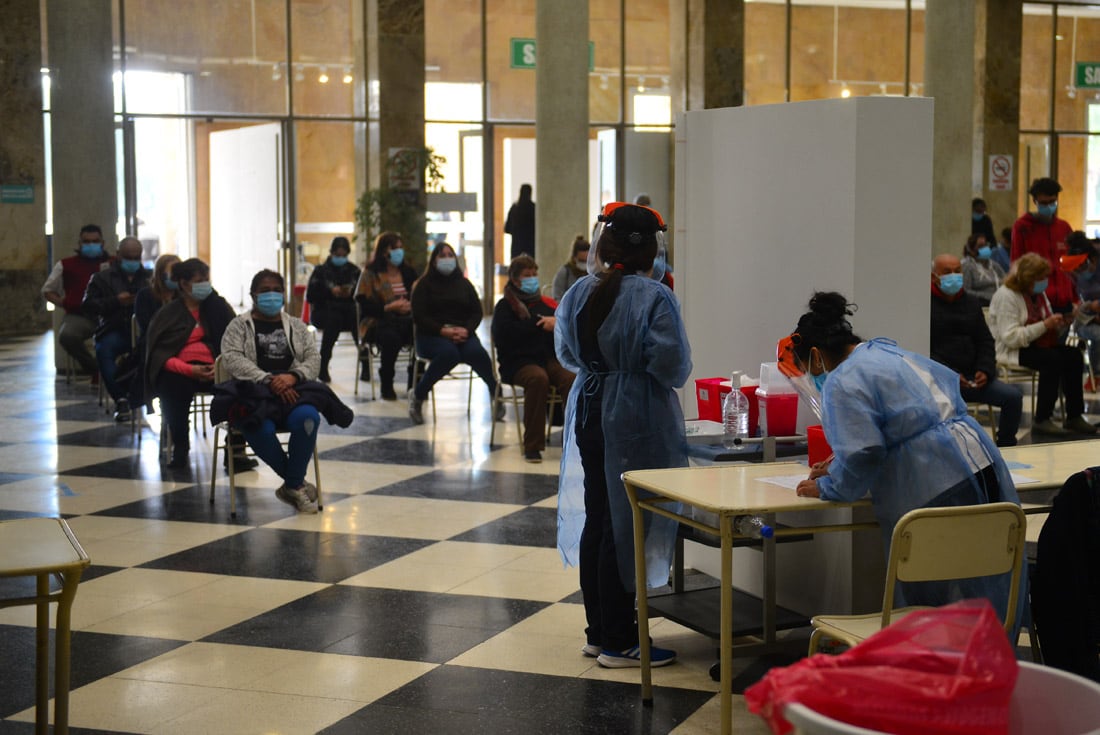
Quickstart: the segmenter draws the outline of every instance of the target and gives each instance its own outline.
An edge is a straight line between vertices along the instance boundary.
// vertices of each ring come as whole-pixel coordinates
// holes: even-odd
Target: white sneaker
[[[313,484],[309,482],[305,482],[303,485],[303,488],[310,501],[316,502],[318,497],[318,492],[317,487]]]
[[[284,485],[276,490],[276,496],[282,501],[295,508],[299,513],[316,514],[318,510],[316,502],[310,500],[304,485],[300,488],[291,490]]]

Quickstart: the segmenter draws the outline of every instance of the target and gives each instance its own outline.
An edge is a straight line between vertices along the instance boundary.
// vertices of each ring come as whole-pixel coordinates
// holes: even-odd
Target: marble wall
[[[27,203],[0,201],[0,310],[6,317],[0,321],[0,333],[9,334],[42,331],[50,324],[44,301],[38,292],[48,272],[44,230],[45,214],[45,170],[42,114],[41,79],[40,23],[38,3],[24,0],[0,0],[0,97],[4,102],[3,133],[0,137],[0,186],[30,186],[32,200]],[[0,199],[7,199],[16,192],[4,188],[7,194]]]

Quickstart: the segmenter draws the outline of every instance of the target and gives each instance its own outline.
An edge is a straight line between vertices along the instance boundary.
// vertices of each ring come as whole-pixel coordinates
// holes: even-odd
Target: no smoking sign
[[[988,189],[995,191],[1013,191],[1012,181],[1013,177],[1013,156],[1005,154],[995,154],[989,156],[988,178],[989,182]]]

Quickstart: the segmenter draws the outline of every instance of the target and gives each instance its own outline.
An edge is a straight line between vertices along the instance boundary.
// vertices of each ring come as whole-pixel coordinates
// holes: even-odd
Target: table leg
[[[36,578],[36,591],[38,599],[36,603],[36,699],[35,730],[38,735],[47,735],[49,726],[49,656],[49,603],[48,599],[50,579],[49,574],[39,574]]]
[[[726,514],[721,514],[719,519],[721,540],[720,581],[721,585],[720,598],[720,686],[719,695],[721,699],[721,735],[729,735],[732,731],[732,629],[733,610],[732,579],[732,542],[733,538],[732,517]]]
[[[762,548],[763,580],[763,626],[765,643],[772,646],[776,641],[776,603],[777,591],[776,568],[776,540],[773,536],[763,540]],[[776,524],[775,514],[767,514],[764,521],[774,528]]]
[[[55,639],[55,704],[54,729],[55,735],[68,735],[68,711],[71,663],[71,610],[81,575],[81,569],[65,574],[58,606]]]
[[[637,491],[627,482],[624,483],[633,514],[635,567],[636,575],[635,581],[637,608],[642,694],[643,704],[652,704],[651,656],[648,607],[647,576],[644,541],[644,528],[642,512],[638,505]]]

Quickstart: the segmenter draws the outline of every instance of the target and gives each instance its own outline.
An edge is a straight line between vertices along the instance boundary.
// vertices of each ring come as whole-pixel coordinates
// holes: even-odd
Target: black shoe
[[[234,454],[233,459],[233,466],[235,473],[243,472],[251,470],[257,467],[259,463],[255,458],[240,454]],[[229,470],[229,466],[228,459],[223,461],[223,467],[227,473]]]
[[[132,416],[129,401],[124,398],[120,398],[116,403],[116,410],[114,416],[114,420],[119,423],[130,422]]]
[[[397,395],[392,384],[390,385],[381,387],[381,399],[388,401],[393,401],[397,400]]]
[[[363,365],[360,369],[360,381],[369,383],[371,380],[371,376],[370,369]]]
[[[542,463],[542,456],[540,451],[535,450],[525,452],[524,457],[525,461],[529,463]]]
[[[422,405],[423,401],[416,398],[415,393],[410,393],[408,411],[410,417],[414,423],[419,425],[424,423],[424,419],[422,411]]]
[[[318,380],[324,383],[331,383],[331,377],[327,370],[319,372]]]
[[[166,465],[170,469],[185,469],[189,467],[189,457],[186,455],[178,456],[174,455],[171,461]]]

